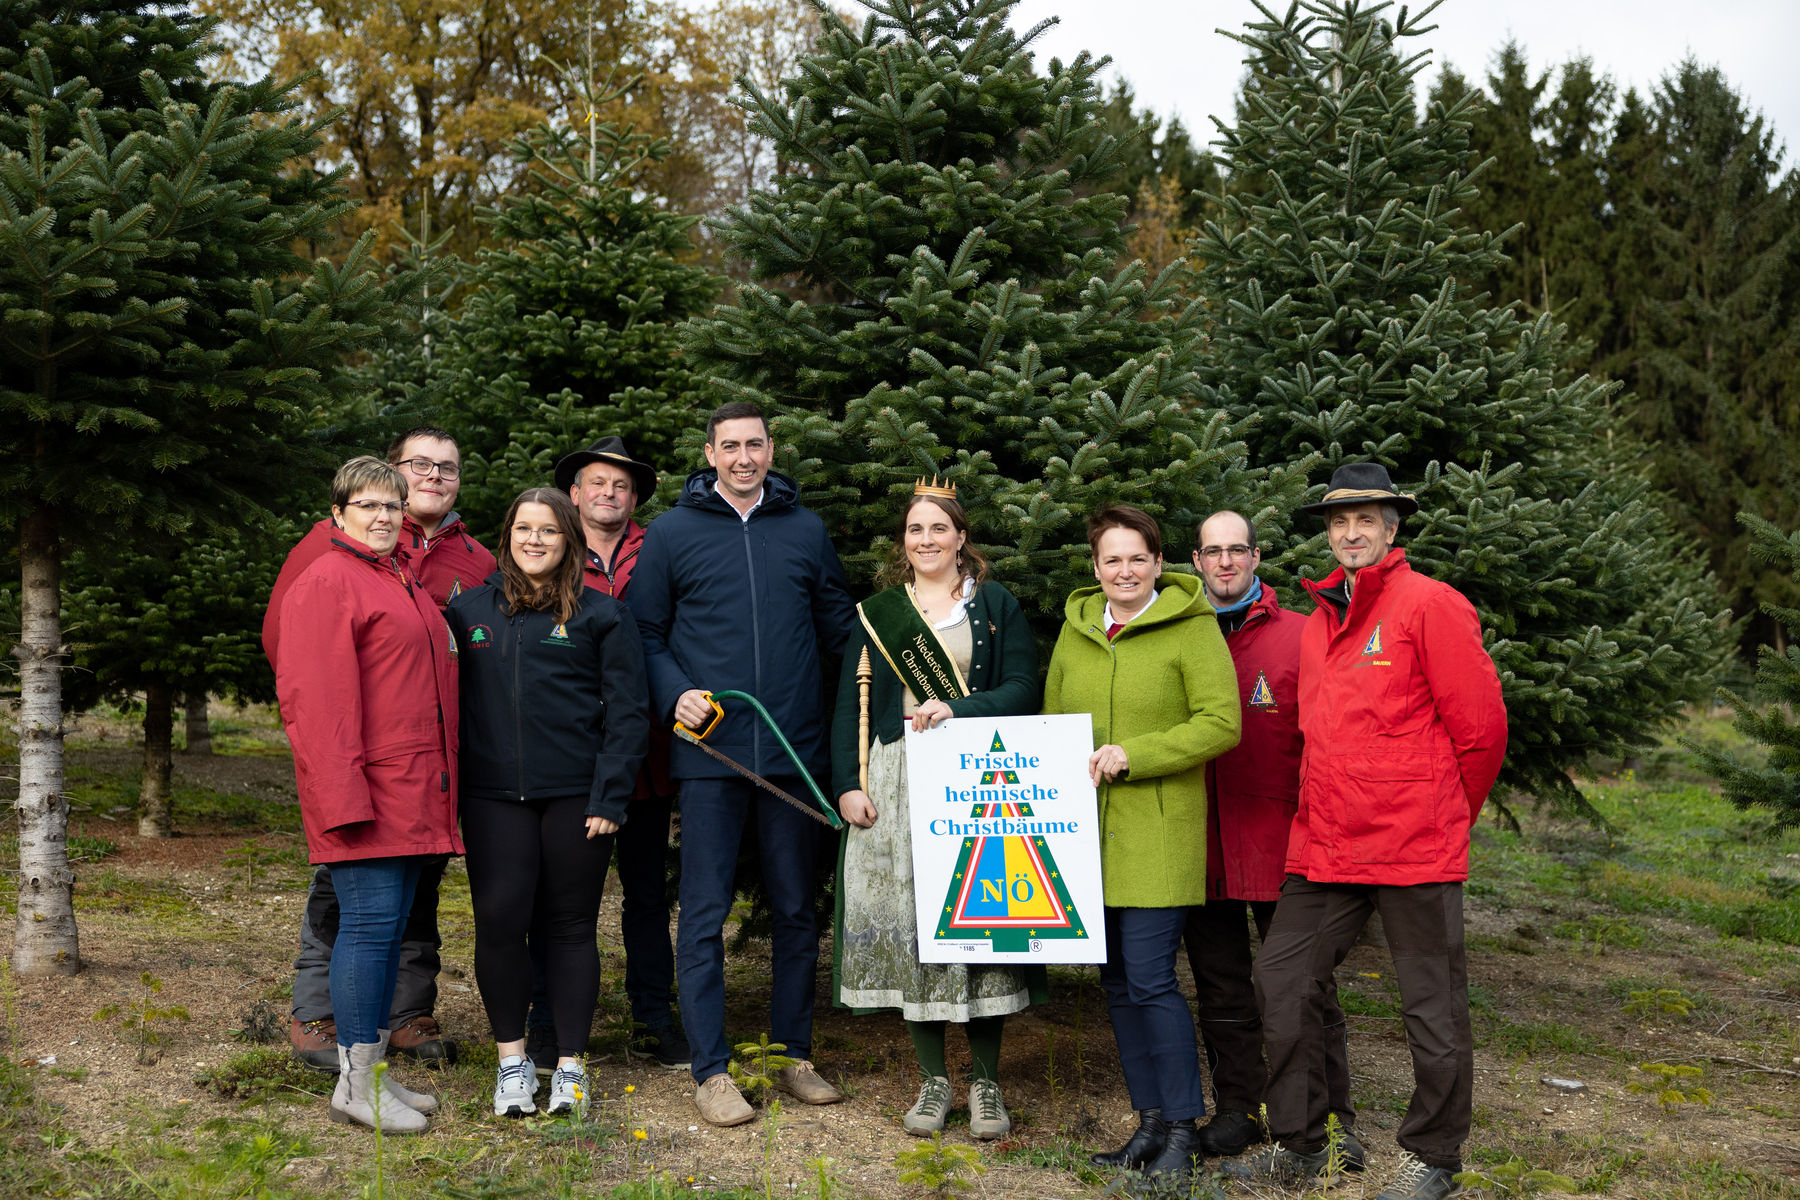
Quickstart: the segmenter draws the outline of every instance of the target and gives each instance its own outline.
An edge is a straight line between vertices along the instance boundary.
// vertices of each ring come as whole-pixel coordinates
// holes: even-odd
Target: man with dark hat
[[[1323,1007],[1326,984],[1373,912],[1380,912],[1402,998],[1402,1013],[1414,1068],[1415,1088],[1396,1138],[1403,1152],[1398,1176],[1376,1200],[1441,1200],[1462,1192],[1455,1180],[1471,1121],[1473,1064],[1462,909],[1462,883],[1468,876],[1469,832],[1503,763],[1508,729],[1497,673],[1484,647],[1477,612],[1459,592],[1414,571],[1394,542],[1402,518],[1418,511],[1415,498],[1398,492],[1379,463],[1340,466],[1323,499],[1302,509],[1323,516],[1338,570],[1308,587],[1318,605],[1302,631],[1299,704],[1304,745],[1299,802],[1288,845],[1285,884],[1253,975],[1270,1071],[1265,1104],[1275,1146],[1224,1166],[1229,1175],[1304,1184],[1329,1170]]]
[[[674,786],[669,777],[669,734],[653,729],[650,752],[638,777],[626,820],[616,834],[616,863],[622,892],[621,935],[626,957],[626,988],[633,1024],[630,1053],[672,1070],[686,1069],[690,1062],[689,1048],[673,1009],[674,953],[669,931],[670,903],[666,880]],[[651,465],[631,458],[621,437],[609,435],[560,459],[553,474],[556,488],[566,491],[578,510],[586,543],[584,582],[586,587],[623,600],[645,536],[645,528],[632,518],[640,502],[654,494],[659,476]],[[537,961],[536,948],[546,943],[533,932],[534,998],[528,1022],[528,1044],[542,1038],[551,1052],[529,1055],[545,1075],[556,1061],[546,973]]]

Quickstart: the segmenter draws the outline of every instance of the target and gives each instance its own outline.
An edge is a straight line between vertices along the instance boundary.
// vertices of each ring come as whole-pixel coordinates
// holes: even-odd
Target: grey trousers
[[[440,856],[427,860],[421,872],[404,935],[396,985],[387,1027],[391,1029],[413,1017],[434,1013],[441,941],[437,925],[438,892],[449,858]],[[329,969],[338,928],[338,905],[328,866],[318,866],[310,884],[302,922],[300,952],[296,960],[292,1015],[302,1022],[331,1019],[333,1015],[329,983]]]

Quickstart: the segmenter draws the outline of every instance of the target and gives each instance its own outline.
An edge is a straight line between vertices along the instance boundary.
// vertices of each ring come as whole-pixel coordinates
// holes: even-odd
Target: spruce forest
[[[1420,572],[1453,585],[1477,607],[1511,732],[1476,869],[1589,899],[1625,894],[1606,848],[1640,819],[1664,829],[1614,786],[1676,761],[1679,781],[1749,840],[1789,837],[1800,822],[1800,171],[1728,63],[1671,62],[1654,87],[1623,87],[1593,58],[1536,63],[1516,41],[1482,64],[1433,57],[1433,5],[1300,0],[1216,36],[1232,39],[1244,67],[1234,107],[1215,130],[1145,108],[1109,47],[1052,58],[1013,12],[1016,0],[446,0],[418,11],[356,0],[0,0],[0,736],[14,818],[0,828],[10,966],[0,973],[0,1046],[24,1054],[15,1008],[32,980],[113,959],[111,911],[82,860],[97,829],[85,730],[96,722],[119,742],[108,830],[133,846],[222,833],[295,850],[292,828],[195,802],[211,785],[185,777],[215,731],[230,753],[287,761],[261,642],[269,593],[284,558],[326,509],[336,466],[403,431],[440,425],[460,441],[459,514],[492,547],[522,489],[550,485],[554,463],[610,433],[660,473],[655,495],[639,497],[645,523],[700,465],[707,413],[734,399],[770,415],[776,466],[824,521],[858,600],[873,590],[914,481],[936,475],[957,485],[973,538],[1018,600],[1046,654],[1066,596],[1094,580],[1085,520],[1109,502],[1147,510],[1162,525],[1169,568],[1183,572],[1209,513],[1236,508],[1257,523],[1263,579],[1305,610],[1301,582],[1331,569],[1321,523],[1301,513],[1336,467],[1380,461],[1420,508],[1400,538]],[[283,1131],[261,1161],[246,1124],[194,1154],[223,1166],[211,1192],[197,1174],[34,1161],[33,1194],[504,1195],[505,1162],[384,1182],[356,1167],[270,1184],[260,1172],[315,1156]],[[1711,1189],[1628,1158],[1607,1168],[1539,1148],[1536,1159],[1624,1195],[1791,1195],[1798,1150],[1753,1185]],[[1087,1138],[1101,1103],[1063,1099],[1007,1186],[1098,1195],[1097,1181],[1052,1159]],[[1497,953],[1626,939],[1613,916],[1571,915],[1577,935],[1516,912],[1479,936]],[[1785,905],[1796,887],[1792,864],[1744,867],[1753,883],[1708,885],[1756,936],[1758,886]],[[22,1074],[0,1074],[21,1115],[0,1134],[18,1144],[57,1124]],[[132,968],[141,1052],[176,1021]],[[1800,1006],[1800,965],[1729,969]],[[923,1194],[817,1168],[822,1196]],[[703,1188],[630,1158],[605,1186]],[[1523,1194],[1521,1159],[1489,1153],[1487,1194]],[[1567,849],[1552,885],[1532,874],[1538,835]],[[544,1140],[569,1177],[591,1130]],[[240,849],[238,900],[255,892],[261,849]],[[984,1194],[942,1162],[936,1195]],[[214,1093],[240,1099],[286,1086],[257,1076]],[[1617,992],[1658,995],[1657,980],[1619,975]],[[594,1179],[544,1193],[611,1195]]]

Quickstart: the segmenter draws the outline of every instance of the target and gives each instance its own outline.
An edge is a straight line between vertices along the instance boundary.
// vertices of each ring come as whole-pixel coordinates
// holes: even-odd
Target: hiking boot
[[[1399,1171],[1396,1179],[1379,1193],[1375,1200],[1443,1200],[1463,1194],[1464,1189],[1455,1179],[1456,1169],[1430,1166],[1410,1152],[1403,1152]]]
[[[776,1084],[807,1105],[826,1105],[840,1102],[843,1097],[837,1089],[818,1075],[812,1063],[804,1058],[779,1071]]]
[[[1264,1132],[1259,1122],[1247,1112],[1236,1110],[1220,1110],[1199,1132],[1199,1146],[1207,1156],[1225,1158],[1235,1157],[1252,1145],[1265,1141]]]
[[[1242,1182],[1305,1186],[1322,1179],[1327,1160],[1326,1152],[1302,1153],[1277,1145],[1225,1161],[1220,1165],[1223,1175]]]
[[[995,1140],[1010,1135],[1012,1123],[1005,1107],[1001,1091],[996,1081],[977,1078],[971,1082],[968,1096],[971,1136],[979,1140]]]
[[[1366,1170],[1367,1161],[1366,1150],[1356,1135],[1353,1127],[1346,1124],[1340,1126],[1339,1156],[1342,1168],[1346,1172],[1362,1172]]]
[[[721,1127],[734,1126],[752,1120],[756,1113],[735,1087],[727,1073],[721,1071],[699,1084],[695,1093],[695,1104],[703,1119],[710,1124]]]
[[[1202,1165],[1205,1155],[1199,1144],[1199,1128],[1193,1119],[1170,1122],[1163,1150],[1142,1168],[1146,1177],[1162,1176],[1176,1178],[1185,1177]]]
[[[1102,1169],[1121,1168],[1134,1170],[1153,1160],[1161,1153],[1167,1138],[1168,1129],[1160,1107],[1139,1111],[1139,1125],[1125,1145],[1116,1150],[1090,1155],[1090,1163]]]
[[[379,1130],[385,1134],[413,1134],[423,1132],[429,1128],[428,1118],[390,1096],[376,1081],[374,1068],[381,1060],[381,1045],[377,1042],[338,1048],[340,1065],[338,1082],[331,1099],[328,1114],[333,1122],[358,1124]]]
[[[435,1096],[410,1089],[399,1083],[391,1069],[381,1072],[381,1085],[386,1095],[393,1100],[421,1114],[430,1115],[438,1110],[439,1105]],[[378,1029],[378,1035],[381,1057],[385,1058],[391,1031]]]
[[[435,1018],[428,1014],[420,1014],[409,1018],[392,1028],[388,1044],[389,1051],[410,1057],[428,1065],[446,1064],[450,1058],[450,1049]]]
[[[537,1073],[535,1065],[530,1059],[522,1056],[508,1056],[500,1059],[493,1101],[493,1111],[496,1116],[519,1117],[534,1114],[537,1110],[533,1099],[537,1086]]]
[[[684,1070],[691,1068],[691,1050],[685,1037],[677,1027],[670,1025],[644,1029],[633,1036],[628,1053],[633,1057],[657,1062],[663,1069]]]
[[[589,1085],[583,1064],[578,1060],[568,1064],[557,1066],[551,1076],[550,1091],[547,1112],[552,1115],[571,1113],[578,1117],[585,1115],[588,1105],[587,1097]]]
[[[927,1137],[944,1129],[953,1098],[950,1081],[945,1076],[927,1076],[922,1084],[918,1098],[902,1119],[903,1130],[914,1136]]]
[[[324,1073],[338,1073],[340,1069],[335,1022],[332,1018],[302,1022],[297,1016],[290,1019],[290,1042],[294,1058],[306,1066]]]
[[[548,1078],[553,1074],[560,1055],[559,1046],[553,1026],[533,1027],[528,1026],[526,1042],[526,1058],[535,1064],[535,1072],[541,1078]]]

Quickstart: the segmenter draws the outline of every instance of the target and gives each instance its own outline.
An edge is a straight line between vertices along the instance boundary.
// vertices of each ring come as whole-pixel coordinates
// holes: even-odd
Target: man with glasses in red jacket
[[[387,460],[401,471],[409,487],[396,552],[440,609],[464,589],[480,585],[497,568],[493,555],[471,536],[454,508],[460,488],[460,451],[452,435],[440,428],[424,425],[401,434],[388,447]],[[445,1059],[449,1050],[434,1016],[441,941],[436,920],[438,892],[446,860],[428,863],[418,883],[404,940],[390,1023],[390,1050],[433,1063]],[[309,889],[302,923],[289,1040],[295,1057],[320,1071],[337,1072],[336,1029],[329,993],[329,967],[338,924],[338,907],[328,867],[318,867]],[[264,648],[272,667],[277,663],[280,607],[294,580],[330,548],[332,521],[326,516],[290,551],[272,591],[263,626]]]
[[[1398,492],[1379,463],[1354,463],[1338,468],[1323,499],[1302,509],[1322,515],[1338,571],[1306,586],[1318,605],[1302,632],[1299,706],[1304,744],[1299,803],[1287,850],[1287,881],[1253,975],[1270,1069],[1266,1098],[1269,1127],[1279,1145],[1224,1167],[1237,1178],[1306,1183],[1328,1166],[1323,1005],[1328,981],[1373,912],[1380,912],[1399,986],[1416,1087],[1396,1135],[1402,1153],[1399,1173],[1376,1200],[1444,1200],[1463,1191],[1455,1180],[1471,1121],[1473,1064],[1461,888],[1468,874],[1470,829],[1498,775],[1506,751],[1507,723],[1497,672],[1484,646],[1477,611],[1460,592],[1414,571],[1395,541],[1402,518],[1417,511],[1416,499]]]
[[[1302,743],[1298,701],[1301,634],[1307,617],[1280,605],[1275,589],[1258,578],[1261,555],[1255,525],[1238,512],[1221,510],[1201,523],[1193,561],[1235,663],[1244,730],[1238,746],[1208,764],[1207,902],[1190,910],[1184,939],[1198,995],[1198,1022],[1213,1084],[1216,1115],[1200,1130],[1201,1146],[1209,1156],[1233,1157],[1264,1138],[1259,1119],[1266,1079],[1261,1027],[1252,980],[1252,951],[1246,907],[1261,940],[1266,941],[1284,878],[1288,838],[1298,800]],[[1335,985],[1327,980],[1324,997],[1325,1081],[1329,1106],[1345,1132],[1341,1153],[1346,1169],[1362,1171],[1366,1156],[1353,1131],[1354,1111],[1350,1101],[1345,1019],[1337,1003]]]

